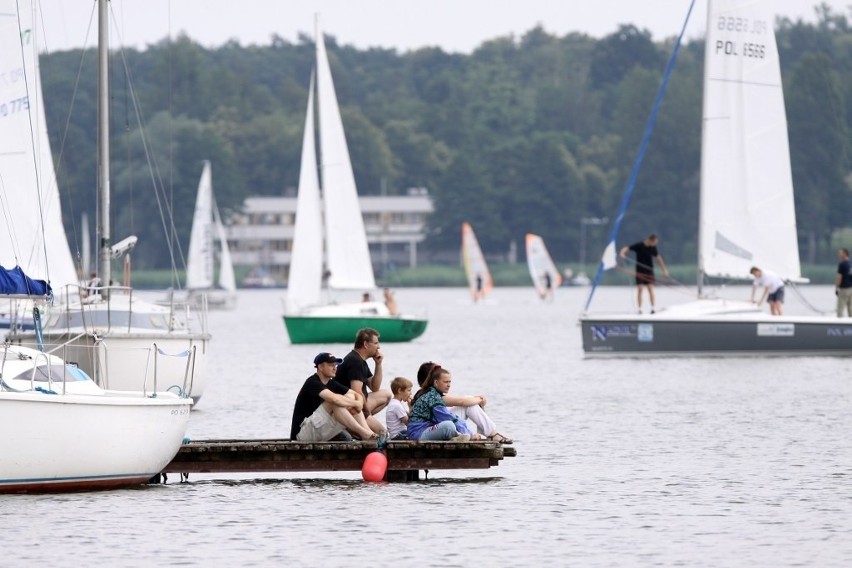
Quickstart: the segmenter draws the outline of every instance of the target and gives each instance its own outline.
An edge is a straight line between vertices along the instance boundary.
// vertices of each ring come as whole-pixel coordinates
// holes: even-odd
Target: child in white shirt
[[[391,382],[390,386],[393,396],[388,405],[386,411],[386,420],[388,433],[390,440],[401,440],[408,439],[406,435],[409,413],[409,407],[411,399],[413,383],[409,380],[403,377],[397,377]]]

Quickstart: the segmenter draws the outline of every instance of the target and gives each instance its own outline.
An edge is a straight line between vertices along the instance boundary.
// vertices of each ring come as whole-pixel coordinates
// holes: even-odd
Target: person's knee
[[[449,420],[441,422],[438,426],[438,430],[444,439],[448,439],[453,437],[458,434],[454,422]]]

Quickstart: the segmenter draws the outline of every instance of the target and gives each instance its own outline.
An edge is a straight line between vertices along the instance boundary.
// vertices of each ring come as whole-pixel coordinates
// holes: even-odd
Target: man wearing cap
[[[363,403],[355,392],[334,380],[338,364],[343,361],[327,352],[322,352],[314,358],[316,373],[307,378],[296,398],[291,427],[290,439],[307,442],[327,441],[347,430],[357,435],[362,439],[369,439],[377,437],[367,424],[363,412]]]
[[[374,433],[381,434],[386,428],[373,416],[386,407],[392,398],[392,393],[387,390],[381,390],[383,357],[380,351],[379,340],[379,332],[371,328],[361,328],[356,335],[354,348],[344,359],[338,370],[335,380],[359,394],[365,402],[364,407],[364,413],[367,423]],[[367,362],[371,357],[374,361],[376,367],[371,371]]]

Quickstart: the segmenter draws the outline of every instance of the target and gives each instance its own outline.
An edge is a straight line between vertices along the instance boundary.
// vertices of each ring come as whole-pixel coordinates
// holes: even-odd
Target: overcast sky
[[[360,48],[383,47],[405,51],[426,46],[439,46],[446,51],[469,53],[485,40],[514,34],[517,38],[540,23],[548,33],[561,35],[578,30],[599,38],[614,32],[620,23],[631,23],[651,31],[655,39],[677,35],[692,0],[111,0],[117,24],[112,41],[114,45],[140,48],[184,31],[194,40],[207,47],[216,47],[234,38],[243,45],[256,44],[267,45],[274,33],[294,43],[300,32],[312,35],[314,14],[319,13],[324,32],[336,37],[339,42]],[[52,51],[95,44],[96,33],[93,28],[87,41],[87,31],[95,3],[91,0],[38,0],[44,14],[47,48]],[[773,0],[778,15],[814,22],[817,0]],[[688,38],[703,37],[707,0],[697,0],[687,33]],[[852,0],[824,0],[837,13],[849,15]]]

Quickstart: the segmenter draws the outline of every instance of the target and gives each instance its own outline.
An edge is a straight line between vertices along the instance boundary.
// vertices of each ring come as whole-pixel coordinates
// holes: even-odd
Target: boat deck
[[[375,442],[318,442],[306,443],[284,439],[249,440],[229,439],[193,441],[183,445],[176,456],[163,470],[162,474],[173,473],[299,472],[318,471],[360,471],[367,455],[376,450]],[[390,441],[385,451],[388,461],[385,481],[410,481],[419,479],[419,471],[458,469],[487,469],[498,465],[503,458],[517,455],[514,447],[491,441],[453,442]]]

